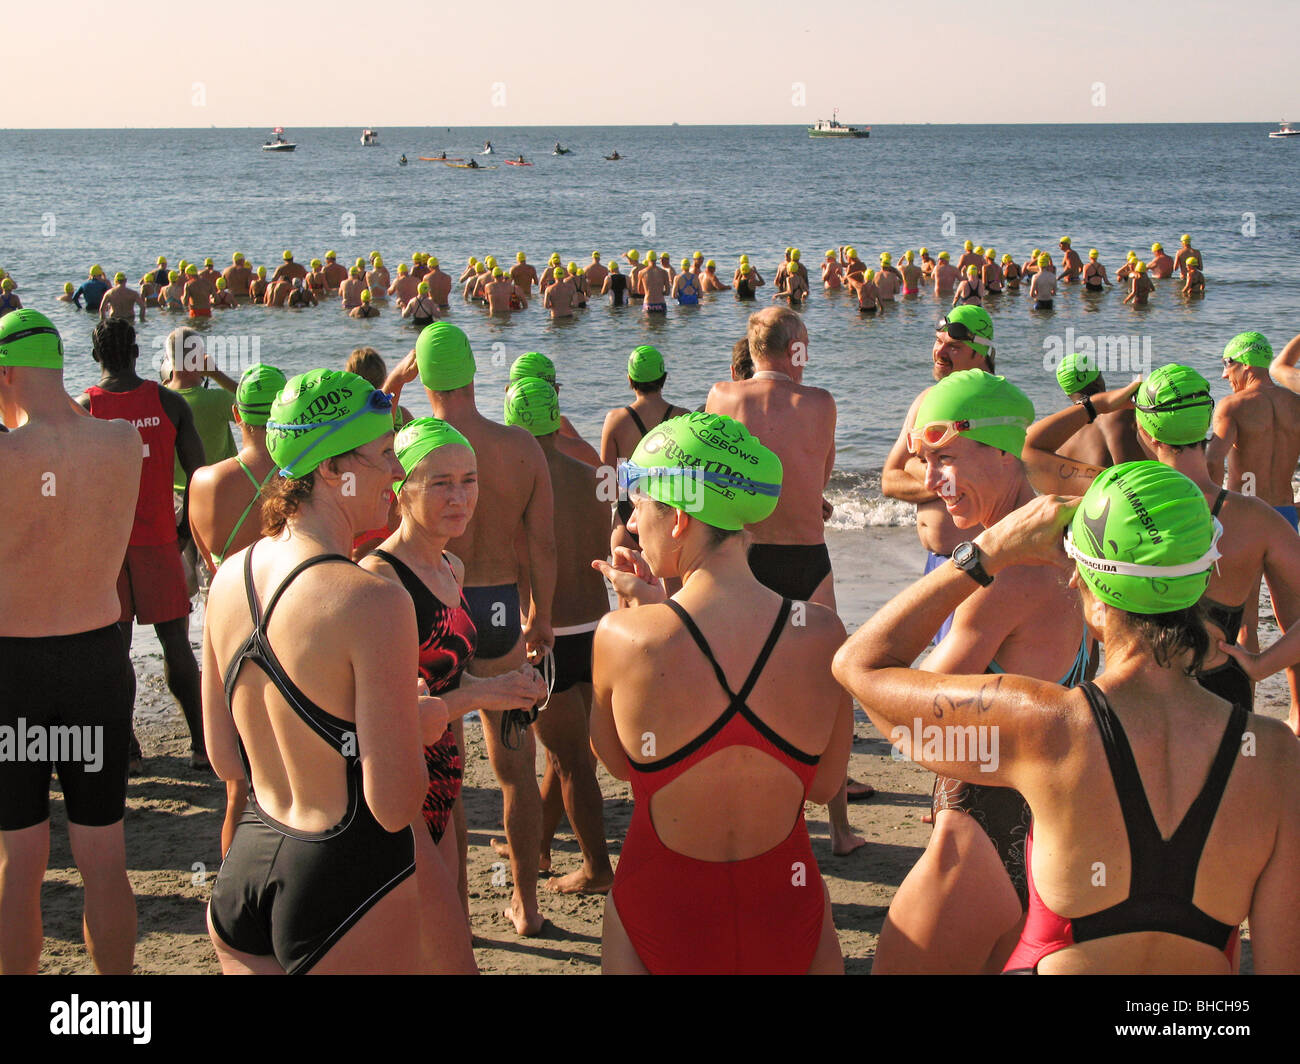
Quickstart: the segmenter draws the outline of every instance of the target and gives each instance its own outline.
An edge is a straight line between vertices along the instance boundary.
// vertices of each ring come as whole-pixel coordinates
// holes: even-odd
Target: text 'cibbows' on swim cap
[[[734,532],[768,518],[777,506],[783,474],[780,459],[737,421],[723,415],[695,412],[666,421],[648,432],[623,468],[619,486],[629,491],[641,491],[656,501],[686,512],[707,525]]]
[[[468,339],[463,330],[447,322],[437,321],[425,327],[417,340],[416,354],[421,382],[431,391],[450,391],[469,385],[475,377],[476,365]]]
[[[269,419],[271,406],[277,395],[286,385],[286,377],[279,368],[259,363],[251,366],[242,374],[236,390],[236,406],[243,422],[252,426],[264,426]]]
[[[1027,396],[1004,377],[987,373],[977,368],[953,373],[930,388],[917,411],[914,424],[917,431],[934,422],[991,422],[958,429],[960,435],[1003,451],[1019,459],[1023,450],[1028,428],[1034,418],[1034,406]]]
[[[557,431],[560,425],[560,416],[557,393],[550,383],[539,377],[531,377],[514,382],[506,392],[504,404],[504,416],[506,424],[525,428],[535,437],[547,436]]]
[[[1133,398],[1138,425],[1157,441],[1174,446],[1183,446],[1203,441],[1210,426],[1214,403],[1207,380],[1192,368],[1175,363],[1158,368],[1141,386]]]
[[[393,491],[400,491],[421,460],[434,450],[447,445],[461,445],[474,451],[467,438],[447,422],[433,417],[422,417],[410,421],[397,433],[394,443],[397,458],[406,475],[401,481],[394,482]]]
[[[323,461],[346,453],[373,441],[393,429],[391,397],[375,389],[364,379],[352,373],[318,369],[290,378],[272,404],[267,427],[267,446],[283,477],[302,477],[315,470]]]
[[[0,316],[0,366],[58,369],[63,368],[63,347],[59,333],[47,317],[36,310],[19,309]]]
[[[1219,556],[1216,544],[1223,527],[1212,517],[1202,490],[1184,474],[1155,461],[1124,463],[1105,470],[1091,485],[1070,523],[1064,549],[1076,563],[1080,579],[1098,599],[1121,610],[1146,615],[1174,612],[1194,605],[1205,593],[1213,564]]]

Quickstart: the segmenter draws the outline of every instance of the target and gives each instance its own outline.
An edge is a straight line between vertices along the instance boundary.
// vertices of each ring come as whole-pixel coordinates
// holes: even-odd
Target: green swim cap
[[[524,427],[535,437],[549,435],[557,431],[560,425],[560,415],[557,393],[551,384],[541,378],[531,377],[515,382],[506,392],[504,407],[505,421],[507,425]]]
[[[629,378],[636,383],[646,383],[658,380],[665,375],[666,370],[662,354],[655,348],[648,345],[641,345],[633,350],[628,360],[627,373]]]
[[[0,316],[0,366],[9,366],[54,369],[63,369],[63,347],[59,333],[50,320],[40,312],[29,309],[19,309]]]
[[[1065,539],[1065,551],[1077,564],[1080,579],[1098,599],[1117,608],[1139,614],[1163,614],[1194,605],[1205,593],[1214,561],[1220,556],[1215,546],[1223,528],[1211,515],[1203,493],[1186,475],[1155,461],[1128,462],[1105,470],[1090,486],[1073,518]]]
[[[1080,392],[1099,378],[1101,374],[1095,363],[1095,359],[1089,356],[1082,356],[1076,353],[1070,353],[1063,357],[1056,370],[1056,376],[1059,384],[1067,396]]]
[[[643,492],[657,501],[686,512],[711,527],[733,531],[766,519],[777,508],[783,474],[780,459],[747,431],[744,425],[724,415],[695,412],[660,423],[646,434],[627,463],[620,467],[620,490]]]
[[[538,378],[554,385],[556,380],[556,372],[554,364],[548,357],[536,352],[528,352],[515,360],[511,367],[509,375],[509,381],[512,385],[517,381],[530,378]]]
[[[449,444],[459,444],[473,450],[467,438],[447,422],[433,417],[421,417],[409,421],[396,435],[394,444],[398,460],[406,474],[400,481],[393,482],[394,492],[400,491],[421,460],[434,450]]]
[[[471,383],[475,377],[476,365],[467,336],[460,328],[447,322],[437,321],[425,327],[417,340],[416,355],[421,381],[428,390],[439,392],[455,390]]]
[[[1024,393],[1004,377],[987,373],[977,368],[953,373],[937,383],[928,391],[917,412],[914,423],[917,431],[934,422],[955,422],[961,435],[1019,458],[1024,446],[1028,428],[1034,418],[1034,406]]]
[[[1204,440],[1210,425],[1214,403],[1207,380],[1192,368],[1177,364],[1170,364],[1156,369],[1134,395],[1137,421],[1143,430],[1160,442],[1176,446],[1192,444]]]
[[[251,366],[243,372],[236,390],[236,406],[243,422],[252,426],[265,426],[269,418],[271,407],[277,395],[286,383],[285,375],[279,368],[259,363]]]
[[[1251,331],[1241,333],[1234,337],[1225,348],[1223,358],[1249,366],[1268,367],[1273,359],[1273,350],[1264,336],[1258,332]]]
[[[962,340],[979,353],[987,356],[994,337],[994,327],[991,317],[984,308],[972,305],[961,305],[950,310],[941,324],[956,323],[963,326],[977,337],[987,338],[987,343],[977,343],[974,339]]]
[[[267,446],[283,477],[302,477],[312,472],[323,462],[371,442],[393,429],[391,398],[375,389],[361,377],[347,372],[316,369],[289,379],[271,405],[267,425]]]

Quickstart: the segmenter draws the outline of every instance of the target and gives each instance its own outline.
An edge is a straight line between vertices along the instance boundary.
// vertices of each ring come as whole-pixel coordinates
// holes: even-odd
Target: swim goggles
[[[986,347],[991,344],[992,338],[977,334],[960,321],[952,321],[946,316],[938,321],[935,328],[936,333],[946,331],[951,338],[957,342],[968,343],[975,341]]]
[[[302,462],[304,458],[345,426],[363,416],[378,413],[391,413],[393,402],[392,395],[375,390],[370,393],[362,407],[343,418],[327,423],[315,422],[296,424],[267,423],[266,429],[290,432],[302,432],[321,430],[319,436],[287,466],[281,469],[279,475],[284,478],[293,478],[292,467]]]
[[[978,428],[1015,425],[1024,427],[1027,423],[1024,417],[1011,415],[969,419],[933,421],[918,429],[908,431],[908,445],[910,453],[919,454],[921,445],[931,448],[941,447],[963,432]]]
[[[642,467],[628,460],[618,463],[617,472],[620,497],[628,497],[635,493],[645,494],[640,482],[648,478],[679,478],[705,484],[772,497],[779,497],[782,485],[751,480],[738,472],[681,467]]]
[[[547,708],[554,689],[555,681],[555,669],[553,650],[547,647],[537,667],[547,686],[547,696],[540,704],[528,709],[520,708],[508,710],[503,714],[500,731],[502,743],[507,749],[516,750],[522,746],[523,737],[528,727],[535,722],[540,712]]]
[[[1212,518],[1214,531],[1210,547],[1201,557],[1193,561],[1173,566],[1146,565],[1093,557],[1084,553],[1073,541],[1071,529],[1067,528],[1063,547],[1067,555],[1079,564],[1098,572],[1126,576],[1167,580],[1206,573],[1221,556],[1216,546],[1223,533],[1223,526],[1217,518]]]
[[[1150,414],[1168,412],[1207,405],[1213,407],[1214,401],[1209,391],[1202,389],[1184,396],[1175,397],[1153,405],[1143,405],[1136,401],[1137,393],[1134,394],[1134,405],[1137,410]],[[1225,359],[1225,364],[1230,360]]]

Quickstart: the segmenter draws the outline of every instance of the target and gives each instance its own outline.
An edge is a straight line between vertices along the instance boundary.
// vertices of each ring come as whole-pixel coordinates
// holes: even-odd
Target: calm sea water
[[[1300,211],[1295,174],[1300,144],[1269,139],[1254,125],[1045,126],[878,126],[867,141],[809,140],[802,127],[437,128],[381,130],[382,148],[362,148],[357,129],[290,129],[296,153],[263,153],[261,130],[0,131],[0,263],[16,277],[24,303],[49,313],[66,336],[69,390],[91,384],[97,375],[88,354],[93,317],[55,301],[64,281],[81,282],[91,262],[137,279],[158,255],[227,264],[234,249],[272,270],[287,247],[303,262],[334,248],[345,263],[379,249],[392,271],[415,250],[434,253],[454,271],[472,254],[511,262],[519,249],[540,266],[553,250],[585,266],[595,249],[608,261],[628,248],[669,250],[675,263],[699,248],[729,277],[738,255],[747,252],[769,281],[786,245],[798,246],[813,273],[826,249],[849,242],[871,266],[880,252],[959,250],[964,239],[1024,258],[1068,233],[1083,256],[1095,245],[1112,276],[1130,248],[1145,252],[1156,239],[1172,252],[1185,231],[1207,259],[1207,297],[1190,306],[1164,281],[1148,309],[1124,307],[1119,289],[1088,300],[1075,288],[1047,315],[1031,312],[1024,297],[1004,296],[992,305],[999,367],[1046,412],[1065,402],[1044,359],[1069,344],[1122,336],[1135,358],[1190,363],[1216,381],[1223,344],[1238,331],[1259,329],[1279,347],[1297,331],[1297,283],[1300,279]],[[670,367],[667,395],[681,405],[700,405],[712,381],[726,377],[730,350],[753,307],[724,293],[695,308],[672,308],[664,320],[596,305],[572,322],[550,324],[539,304],[508,322],[492,322],[476,309],[454,302],[450,319],[466,329],[479,356],[479,407],[496,418],[509,362],[527,350],[541,350],[559,366],[564,412],[596,443],[605,410],[630,400],[623,372],[628,351],[641,342],[660,346]],[[830,388],[839,403],[838,466],[831,492],[847,525],[896,523],[911,513],[877,498],[878,471],[914,394],[931,381],[929,353],[941,305],[928,293],[864,321],[844,295],[815,293],[804,313],[811,336],[806,382]],[[261,358],[291,372],[342,363],[353,346],[371,344],[392,361],[411,349],[416,335],[388,306],[377,321],[352,321],[332,304],[303,312],[244,307],[213,319],[211,333],[257,343]],[[537,165],[474,173],[417,161],[421,154],[471,155],[488,137],[504,159],[522,152]],[[140,336],[145,360],[177,318],[152,314]],[[424,396],[413,389],[402,401],[426,413]],[[575,151],[564,158],[548,154],[557,138]],[[616,148],[624,161],[601,159]]]

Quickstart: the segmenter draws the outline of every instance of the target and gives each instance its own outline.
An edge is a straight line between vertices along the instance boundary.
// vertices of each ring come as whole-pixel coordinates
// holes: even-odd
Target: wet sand
[[[140,919],[135,969],[141,973],[218,973],[219,968],[204,925],[205,904],[219,865],[219,835],[225,788],[209,773],[187,768],[188,734],[162,679],[162,656],[151,630],[137,630],[133,652],[138,676],[137,731],[145,752],[147,775],[130,781],[126,819],[128,865]],[[831,893],[836,927],[849,974],[869,972],[876,940],[894,891],[921,853],[931,830],[920,821],[928,806],[932,775],[916,765],[891,759],[889,745],[858,710],[849,772],[877,788],[874,799],[850,804],[850,824],[869,844],[846,858],[832,856],[825,807],[808,805],[806,815],[814,852]],[[489,840],[501,835],[501,798],[484,751],[480,727],[468,722],[465,797],[469,829],[469,889],[475,953],[483,973],[599,973],[603,896],[552,896],[541,882],[542,910],[550,922],[541,937],[521,940],[499,914],[509,902],[510,890]],[[872,528],[829,534],[841,614],[850,631],[920,574],[924,558],[911,528]],[[42,895],[46,937],[41,960],[41,973],[90,973],[92,969],[81,938],[82,888],[68,849],[63,805],[56,783],[53,794],[51,855]],[[630,787],[599,771],[611,856],[616,859],[632,813]],[[1256,711],[1285,720],[1289,700],[1283,673],[1258,686]],[[579,849],[564,820],[553,848],[553,874],[564,875],[580,866]],[[1261,633],[1265,645],[1277,637],[1265,596]],[[195,619],[191,633],[197,647],[200,631]]]

